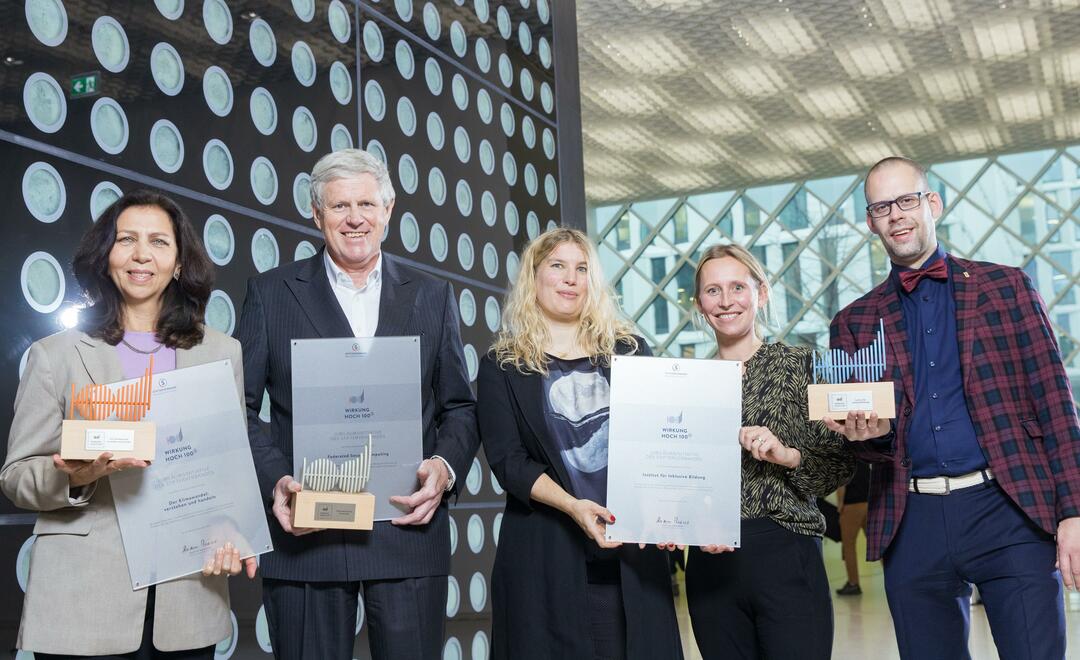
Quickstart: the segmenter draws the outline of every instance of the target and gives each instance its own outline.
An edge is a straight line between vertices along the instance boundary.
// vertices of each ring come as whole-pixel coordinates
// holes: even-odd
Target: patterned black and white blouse
[[[854,456],[841,436],[828,431],[821,421],[808,421],[807,386],[809,382],[812,349],[765,342],[744,365],[742,426],[765,426],[786,445],[800,450],[802,457],[800,465],[795,471],[773,463],[755,460],[746,450],[742,451],[742,519],[770,518],[780,525],[798,534],[820,536],[825,532],[825,520],[816,505],[816,498],[830,493],[851,479],[855,466]]]

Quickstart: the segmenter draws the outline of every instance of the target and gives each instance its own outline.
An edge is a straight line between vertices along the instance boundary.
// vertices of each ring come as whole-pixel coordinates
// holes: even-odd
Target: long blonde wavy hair
[[[505,301],[501,327],[492,346],[497,361],[502,368],[512,366],[522,373],[547,374],[548,359],[544,350],[551,338],[543,312],[538,303],[536,273],[547,257],[562,243],[574,243],[586,256],[588,288],[578,322],[577,341],[595,363],[606,363],[615,350],[616,343],[623,342],[637,349],[633,325],[622,318],[601,269],[596,248],[583,232],[568,228],[554,228],[540,235],[525,247],[517,277]]]

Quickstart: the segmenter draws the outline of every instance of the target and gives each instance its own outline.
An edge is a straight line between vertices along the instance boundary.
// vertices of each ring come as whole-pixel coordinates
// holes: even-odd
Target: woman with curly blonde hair
[[[601,271],[595,247],[581,231],[559,227],[537,237],[525,249],[519,274],[506,300],[502,329],[479,369],[477,410],[482,440],[490,467],[508,494],[492,578],[493,658],[682,658],[666,556],[656,547],[623,546],[605,541],[605,525],[615,523],[615,516],[606,507],[610,357],[615,354],[649,355],[646,344],[621,317]]]

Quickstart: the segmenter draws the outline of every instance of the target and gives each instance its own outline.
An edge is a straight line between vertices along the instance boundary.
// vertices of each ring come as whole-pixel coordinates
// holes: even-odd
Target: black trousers
[[[593,643],[593,660],[626,660],[627,633],[621,585],[620,566],[617,558],[587,562],[587,574],[586,597],[588,609],[588,620]]]
[[[442,657],[445,612],[448,584],[446,575],[392,580],[371,580],[360,582],[304,582],[263,578],[263,599],[274,656],[279,660],[350,660],[353,656],[357,630],[358,598],[362,589],[365,621],[368,627],[371,655],[374,660],[425,660]]]
[[[728,658],[781,660],[828,660],[831,655],[833,635],[832,604],[822,556],[820,539],[794,533],[766,518],[742,521],[742,547],[731,553],[711,555],[691,547],[686,574],[686,589],[691,622],[700,652],[705,660]]]
[[[152,585],[148,590],[141,643],[140,647],[135,651],[126,654],[95,656],[50,654],[35,652],[34,656],[39,660],[60,660],[94,658],[98,660],[213,660],[215,653],[215,647],[211,646],[203,648],[168,652],[155,649],[153,645],[153,632],[154,610],[156,595],[156,588]]]

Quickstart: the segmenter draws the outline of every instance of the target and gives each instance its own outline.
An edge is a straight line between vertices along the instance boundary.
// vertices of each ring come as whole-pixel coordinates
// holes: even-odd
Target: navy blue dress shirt
[[[956,307],[951,276],[946,280],[935,280],[925,276],[911,293],[905,293],[900,285],[899,272],[910,269],[894,264],[891,275],[901,298],[915,390],[913,411],[909,423],[906,446],[914,477],[956,476],[987,468],[987,460],[978,441],[965,398],[956,326]],[[922,267],[927,267],[946,257],[941,245]]]

